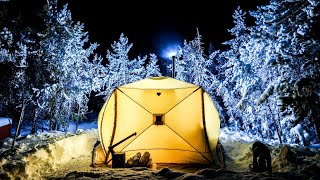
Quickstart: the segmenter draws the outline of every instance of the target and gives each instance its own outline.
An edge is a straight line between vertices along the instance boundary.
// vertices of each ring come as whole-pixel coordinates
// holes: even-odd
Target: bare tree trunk
[[[77,120],[76,122],[76,130],[78,130],[78,124],[79,124]]]
[[[268,99],[266,99],[267,107],[268,105],[269,110],[273,117],[273,121],[274,120],[276,121],[275,125],[276,129],[280,144],[282,144],[282,140],[281,135],[282,134],[281,129],[281,125],[279,121],[279,115],[278,118],[276,118],[274,117],[274,113],[273,113],[269,103]],[[279,128],[280,126],[280,130]]]
[[[276,127],[278,138],[279,136],[279,141],[282,146],[282,140],[281,135],[282,137],[282,131],[279,131],[279,128],[282,129],[281,126],[280,120],[280,116],[278,112],[278,115],[277,120],[278,126],[276,126],[277,128]]]
[[[17,136],[20,135],[20,128],[22,120],[24,115],[25,107],[26,106],[25,103],[27,102],[23,101],[22,108],[19,120],[18,125],[16,129],[13,142],[11,148],[11,150],[13,150],[16,140]]]
[[[49,129],[47,130],[51,131],[53,126],[53,122],[52,118],[50,118],[49,123]]]
[[[314,126],[317,138],[317,141],[320,142],[320,123],[317,122],[319,121],[314,121]]]
[[[42,127],[42,132],[44,132],[44,123],[45,123],[42,119],[41,123],[42,121],[41,125],[42,125],[41,129]]]
[[[38,112],[38,108],[39,107],[35,106],[33,108],[33,116],[32,125],[31,134],[33,134],[37,133],[38,129],[38,122],[37,120],[38,114],[37,110]]]
[[[79,117],[76,121],[76,130],[78,130],[78,127],[81,116],[79,115],[80,113],[80,104],[78,107],[78,115]]]

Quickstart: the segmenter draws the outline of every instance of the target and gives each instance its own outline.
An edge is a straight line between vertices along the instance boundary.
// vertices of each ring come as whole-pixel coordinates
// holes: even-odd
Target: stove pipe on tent
[[[170,57],[172,58],[172,78],[175,78],[175,56]]]

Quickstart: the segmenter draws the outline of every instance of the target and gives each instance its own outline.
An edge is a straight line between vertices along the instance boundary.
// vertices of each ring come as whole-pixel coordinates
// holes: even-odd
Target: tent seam
[[[164,115],[171,111],[173,109],[186,99],[192,95],[194,93],[200,89],[202,87],[199,87],[191,93],[179,102],[170,109],[165,113],[164,114]]]
[[[130,99],[141,107],[146,111],[152,115],[154,114],[152,113],[140,104],[133,99],[121,90],[119,88],[115,88],[117,89]]]
[[[179,134],[175,131],[169,126],[166,124],[165,125],[176,134],[183,140],[188,144],[195,150],[206,160],[210,163],[211,163],[210,160],[209,160],[199,151],[186,140]]]
[[[153,125],[153,123],[150,125],[137,136],[130,142],[120,150],[121,153],[123,149],[124,149],[128,146],[134,141],[148,129]]]

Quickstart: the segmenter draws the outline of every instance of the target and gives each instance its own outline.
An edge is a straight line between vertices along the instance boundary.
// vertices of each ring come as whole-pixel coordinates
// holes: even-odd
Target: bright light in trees
[[[177,44],[171,44],[169,45],[165,48],[163,49],[161,55],[162,57],[171,59],[173,57],[171,56],[176,56],[178,50],[178,46],[180,45]]]

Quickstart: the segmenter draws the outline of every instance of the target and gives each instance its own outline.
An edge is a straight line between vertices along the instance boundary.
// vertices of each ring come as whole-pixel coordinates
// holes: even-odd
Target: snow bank
[[[75,134],[67,134],[61,135],[62,132],[46,133],[34,135],[30,135],[19,143],[15,154],[7,157],[0,162],[4,171],[6,171],[8,176],[14,179],[15,178],[19,177],[23,179],[41,179],[45,175],[52,173],[65,166],[72,161],[76,161],[87,164],[88,167],[91,162],[91,155],[94,145],[98,139],[98,133],[96,128],[91,130],[81,131]],[[21,157],[20,161],[16,160]]]
[[[223,147],[225,156],[226,168],[218,169],[203,169],[192,173],[188,171],[179,169],[169,169],[167,168],[156,170],[145,168],[123,168],[116,169],[104,167],[90,167],[91,161],[91,155],[94,145],[98,139],[98,133],[97,129],[91,129],[79,131],[74,133],[54,132],[27,136],[25,139],[19,139],[16,144],[14,151],[10,151],[12,138],[5,142],[4,147],[0,149],[0,179],[77,179],[77,177],[87,178],[114,179],[214,179],[259,179],[263,178],[296,179],[307,179],[317,177],[320,167],[320,152],[317,148],[295,147],[283,145],[276,145],[271,142],[265,142],[269,147],[271,152],[273,173],[267,174],[250,172],[249,166],[252,162],[252,145],[257,139],[249,137],[242,132],[221,128],[219,139]]]
[[[224,149],[226,168],[233,171],[238,172],[249,172],[250,170],[249,165],[252,164],[253,157],[252,152],[252,146],[255,141],[261,141],[269,147],[271,155],[272,167],[272,172],[277,172],[281,173],[288,172],[298,172],[303,175],[310,174],[314,174],[320,172],[320,151],[316,148],[319,146],[309,147],[286,145],[287,144],[282,145],[278,144],[274,141],[265,142],[261,139],[257,139],[250,137],[242,132],[238,131],[233,131],[226,128],[221,128],[219,139]]]
[[[231,131],[225,128],[220,131],[219,139],[221,144],[222,144],[224,150],[226,167],[235,171],[249,171],[249,166],[252,162],[252,152],[251,148],[254,141],[246,136],[242,134],[239,132]]]

